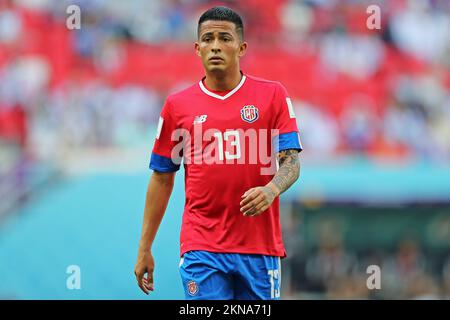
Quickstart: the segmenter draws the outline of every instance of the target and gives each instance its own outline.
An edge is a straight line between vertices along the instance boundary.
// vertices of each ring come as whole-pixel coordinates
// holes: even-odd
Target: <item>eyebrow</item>
[[[232,37],[232,34],[228,32],[219,32],[220,37],[221,36],[228,35]],[[214,34],[213,32],[208,32],[204,34],[200,37],[204,38],[202,37],[206,36],[210,36]]]

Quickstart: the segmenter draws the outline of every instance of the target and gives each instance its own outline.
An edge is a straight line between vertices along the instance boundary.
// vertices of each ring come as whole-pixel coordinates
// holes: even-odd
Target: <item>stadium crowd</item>
[[[448,161],[450,153],[450,9],[447,1],[382,1],[382,30],[368,30],[365,23],[368,16],[365,1],[293,1],[271,0],[257,3],[229,1],[223,3],[238,7],[246,18],[246,35],[250,45],[255,44],[245,61],[250,73],[278,79],[287,87],[294,100],[303,140],[309,154],[323,157],[356,152],[376,157],[413,157],[435,161]],[[5,141],[40,150],[49,150],[51,158],[62,147],[86,147],[123,146],[124,140],[146,142],[147,127],[155,122],[166,94],[200,78],[198,65],[176,67],[173,58],[193,62],[191,44],[195,37],[196,16],[210,3],[203,1],[181,0],[177,1],[134,1],[132,5],[119,1],[74,1],[81,7],[82,29],[70,31],[65,26],[67,1],[1,1],[0,14],[0,137]]]

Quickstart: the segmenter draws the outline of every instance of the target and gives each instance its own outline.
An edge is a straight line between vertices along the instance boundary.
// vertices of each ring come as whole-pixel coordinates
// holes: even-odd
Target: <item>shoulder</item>
[[[285,90],[285,87],[279,81],[271,80],[266,79],[246,74],[247,79],[252,85],[260,87],[265,89],[280,90]]]
[[[264,94],[269,98],[276,100],[283,99],[288,96],[288,92],[282,83],[278,81],[263,79],[264,78],[255,77],[250,75],[246,75],[248,80],[250,84],[253,89]]]
[[[283,84],[279,81],[269,80],[252,76],[247,76],[250,83],[253,89],[263,94],[274,103],[279,104],[283,101],[289,96],[287,91]]]
[[[168,104],[175,105],[188,101],[192,101],[192,99],[199,95],[199,87],[198,83],[196,83],[184,89],[169,94],[166,100]]]

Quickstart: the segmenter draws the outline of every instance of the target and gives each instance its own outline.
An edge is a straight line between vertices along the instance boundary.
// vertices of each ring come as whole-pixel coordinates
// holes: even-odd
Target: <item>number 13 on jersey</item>
[[[218,143],[219,160],[224,160],[224,155],[226,160],[240,159],[241,155],[241,151],[239,135],[239,131],[233,130],[235,131],[225,131],[222,136],[222,132],[215,132],[214,135]],[[228,151],[224,151],[224,142],[228,142],[226,141],[230,141],[230,146],[235,147],[235,153]]]

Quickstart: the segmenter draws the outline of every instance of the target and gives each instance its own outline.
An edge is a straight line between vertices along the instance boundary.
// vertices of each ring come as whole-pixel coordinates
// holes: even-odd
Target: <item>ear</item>
[[[240,44],[239,55],[240,58],[244,56],[246,53],[248,44],[245,41]]]
[[[198,42],[195,42],[194,45],[195,50],[197,55],[200,57],[201,57],[200,50],[200,46]]]

